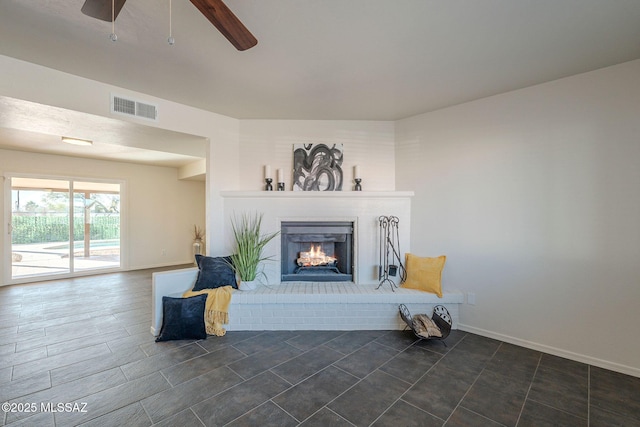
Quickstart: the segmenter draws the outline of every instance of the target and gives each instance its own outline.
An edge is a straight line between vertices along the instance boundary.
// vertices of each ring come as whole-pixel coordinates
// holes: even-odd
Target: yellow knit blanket
[[[204,318],[205,320],[206,331],[208,335],[224,336],[226,332],[222,325],[229,323],[228,312],[228,308],[231,300],[232,290],[232,286],[225,286],[213,289],[207,289],[200,291],[188,291],[183,294],[185,298],[203,294],[207,294]]]

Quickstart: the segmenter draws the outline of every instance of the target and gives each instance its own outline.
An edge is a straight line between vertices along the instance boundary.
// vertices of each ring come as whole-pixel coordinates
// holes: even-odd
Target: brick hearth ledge
[[[453,329],[457,328],[459,312],[458,307],[464,300],[463,293],[458,291],[445,291],[442,299],[433,294],[415,290],[398,288],[393,292],[388,284],[376,290],[377,285],[358,285],[348,282],[287,282],[280,284],[262,286],[252,291],[234,291],[229,312],[230,322],[226,328],[231,331],[242,330],[389,330],[404,329],[405,326],[398,314],[398,304],[405,303],[412,314],[421,313],[430,314],[434,306],[440,304],[445,306],[450,313],[453,321]],[[151,333],[155,335],[159,333],[162,322],[162,296],[180,297],[183,292],[192,288],[197,276],[198,268],[184,269],[153,273],[152,298],[152,314]]]

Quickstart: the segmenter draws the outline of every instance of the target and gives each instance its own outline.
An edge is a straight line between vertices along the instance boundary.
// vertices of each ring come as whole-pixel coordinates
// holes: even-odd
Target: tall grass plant
[[[231,257],[234,269],[241,281],[254,281],[258,273],[259,264],[264,261],[271,260],[273,256],[264,256],[263,251],[266,245],[277,236],[279,235],[279,231],[271,233],[263,234],[261,230],[263,215],[257,213],[249,214],[245,213],[239,217],[235,216],[232,220],[232,228],[236,245],[235,253]]]

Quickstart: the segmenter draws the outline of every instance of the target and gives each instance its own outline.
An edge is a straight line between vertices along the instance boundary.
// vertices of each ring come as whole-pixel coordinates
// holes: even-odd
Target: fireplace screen
[[[353,222],[321,221],[307,222],[297,221],[295,222],[283,222],[281,229],[281,240],[282,244],[281,261],[282,281],[353,281]]]

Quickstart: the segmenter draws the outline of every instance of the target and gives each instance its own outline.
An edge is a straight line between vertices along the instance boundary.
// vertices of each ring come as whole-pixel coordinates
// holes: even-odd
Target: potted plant
[[[263,256],[264,247],[279,234],[279,231],[263,234],[261,228],[263,214],[255,213],[251,215],[247,214],[232,219],[232,228],[236,245],[235,252],[231,257],[232,266],[240,282],[238,287],[242,290],[256,289],[255,279],[258,274],[258,267],[261,262],[272,259],[272,256]]]

